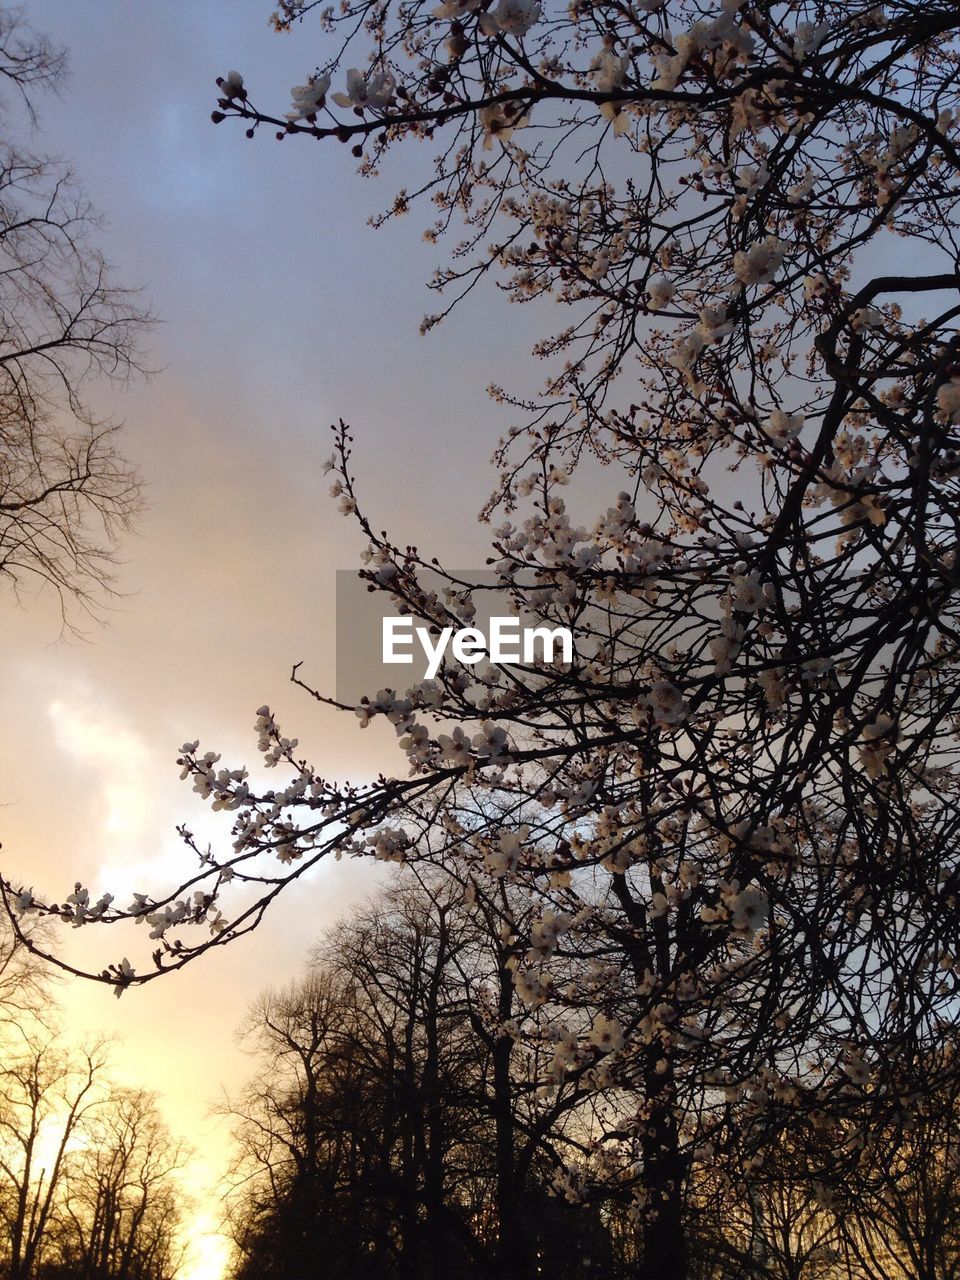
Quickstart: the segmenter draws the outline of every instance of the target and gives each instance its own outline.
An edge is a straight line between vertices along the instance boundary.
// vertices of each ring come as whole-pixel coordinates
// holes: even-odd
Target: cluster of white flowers
[[[724,617],[720,624],[720,634],[709,641],[708,647],[714,661],[714,674],[721,676],[730,674],[733,662],[739,654],[745,634],[745,629],[730,617]]]
[[[480,7],[481,0],[446,0],[433,11],[433,16],[443,21],[459,21],[466,17]]]
[[[675,285],[666,276],[660,275],[650,279],[647,290],[648,305],[651,310],[657,311],[668,305],[675,295]]]
[[[666,680],[659,680],[654,682],[644,700],[644,705],[652,714],[656,724],[669,726],[679,724],[687,714],[688,708],[681,690]]]
[[[478,25],[483,34],[491,37],[500,34],[516,37],[524,37],[541,18],[541,9],[538,0],[498,0],[496,7],[485,11],[479,17]]]
[[[920,136],[916,124],[895,125],[886,141],[886,148],[878,155],[875,149],[882,141],[879,135],[873,135],[865,141],[869,143],[864,152],[865,159],[872,165],[877,194],[876,201],[878,208],[885,208],[889,203],[894,192],[902,183],[905,177],[903,161],[908,160]]]
[[[407,853],[411,845],[410,838],[403,829],[383,827],[367,838],[366,844],[378,860],[401,863],[405,861]]]
[[[282,736],[268,705],[263,705],[257,710],[254,728],[258,736],[258,748],[263,754],[265,767],[275,767],[284,756],[298,745],[298,739],[288,739]]]
[[[528,971],[518,971],[513,974],[513,985],[518,997],[529,1010],[537,1009],[546,1003],[553,991],[553,984],[549,975],[529,969]]]
[[[474,759],[471,740],[460,726],[455,726],[450,735],[444,734],[439,735],[437,740],[442,760],[446,763],[456,767],[467,767]],[[486,741],[484,733],[476,736],[481,742]]]
[[[772,584],[763,583],[758,573],[747,574],[742,572],[734,574],[729,592],[722,598],[721,605],[726,610],[749,613],[756,613],[767,607],[774,600]]]
[[[394,689],[380,689],[373,700],[366,698],[355,708],[355,714],[360,721],[360,728],[366,728],[376,716],[382,715],[395,725],[405,727],[405,722],[412,709],[412,700],[399,697]]]
[[[770,282],[776,275],[782,264],[788,247],[786,243],[771,234],[762,240],[754,240],[749,249],[736,251],[733,260],[733,270],[738,281],[746,287]]]
[[[612,93],[622,87],[629,65],[629,54],[617,55],[606,41],[605,47],[593,60],[590,70],[596,89],[601,93]],[[613,124],[615,136],[620,136],[630,125],[630,112],[626,103],[612,102],[604,102],[599,105],[600,114],[604,119]]]
[[[736,932],[743,934],[751,934],[764,927],[769,909],[768,900],[761,890],[755,886],[749,886],[741,891],[736,881],[732,881],[728,889],[723,890],[722,899],[729,914],[731,925]]]
[[[518,559],[537,560],[546,567],[577,571],[583,567],[592,567],[603,548],[582,545],[591,541],[584,526],[571,526],[562,498],[552,497],[545,512],[537,512],[525,520],[520,530],[508,523],[496,529],[496,535],[508,558],[494,566],[507,584],[515,565],[511,555]],[[576,596],[577,584],[574,574],[558,574],[550,578],[550,585],[529,594],[530,606],[544,608],[550,605],[570,603]],[[612,543],[627,516],[612,515],[614,532],[609,536]],[[607,537],[605,521],[597,524],[596,535],[598,540]]]
[[[786,692],[783,680],[786,670],[780,666],[768,668],[758,673],[757,680],[764,694],[768,707],[772,710],[778,710],[785,705]]]
[[[727,310],[725,304],[714,304],[705,307],[699,311],[699,321],[694,332],[703,338],[705,345],[715,343],[732,332],[734,327],[733,322],[728,319]]]
[[[591,65],[591,74],[593,78],[595,87],[600,93],[611,93],[622,87],[629,65],[628,54],[616,55],[611,48],[606,47],[596,56]]]
[[[855,332],[862,333],[882,326],[884,322],[884,316],[878,308],[871,306],[867,306],[854,311],[850,318],[851,326]]]
[[[734,177],[735,188],[745,196],[750,197],[754,196],[768,183],[770,176],[769,170],[764,162],[753,165],[745,165],[736,170]]]
[[[77,882],[72,893],[64,900],[71,906],[70,915],[71,923],[76,927],[95,921],[100,920],[113,901],[113,895],[105,892],[96,902],[91,904],[89,892],[81,883]]]
[[[870,778],[875,779],[885,776],[887,768],[887,762],[893,750],[897,735],[893,718],[885,714],[879,714],[874,721],[864,725],[861,734],[862,744],[859,750],[860,762]]]
[[[767,920],[769,909],[768,898],[759,887],[752,885],[741,888],[739,882],[735,879],[728,882],[721,880],[718,886],[720,901],[716,908],[705,904],[700,911],[700,919],[707,925],[729,924],[735,932],[743,936],[750,936],[763,928]]]
[[[248,800],[250,793],[246,780],[248,774],[246,768],[217,770],[213,767],[220,759],[219,753],[210,752],[193,759],[199,745],[199,741],[185,743],[181,748],[179,760],[183,761],[180,774],[181,780],[193,776],[193,789],[202,799],[215,798],[212,807],[214,811],[238,809]]]
[[[585,1195],[585,1180],[582,1170],[572,1167],[567,1167],[562,1170],[554,1172],[551,1179],[551,1184],[554,1194],[572,1204],[577,1204],[583,1202]]]
[[[366,74],[354,67],[346,72],[346,93],[338,92],[332,95],[332,100],[341,107],[380,112],[392,105],[396,91],[396,85],[391,73],[372,70]]]
[[[469,696],[480,717],[480,726],[472,737],[458,724],[447,734],[439,734],[434,742],[427,727],[416,719],[417,709],[433,710],[441,705],[445,696],[444,688],[436,680],[424,680],[409,688],[402,697],[391,689],[381,689],[373,699],[366,698],[354,709],[363,729],[376,717],[381,715],[395,727],[401,748],[407,755],[413,772],[436,764],[438,759],[455,767],[467,767],[475,762],[506,760],[512,747],[506,730],[485,717],[504,700],[509,700],[509,692],[498,695],[495,688],[500,681],[500,672],[491,663],[476,668],[480,685],[472,685],[465,673],[454,673],[448,681],[454,689]]]
[[[947,423],[955,424],[960,423],[960,376],[955,376],[939,387],[937,394],[937,414],[940,420]]]
[[[862,1087],[870,1083],[873,1078],[874,1073],[867,1063],[862,1053],[851,1045],[845,1052],[839,1068],[852,1084]]]
[[[574,1030],[561,1024],[552,1023],[544,1030],[552,1045],[552,1057],[548,1069],[548,1076],[554,1083],[559,1084],[567,1073],[577,1069],[584,1061],[585,1055],[581,1048],[577,1034]]]
[[[540,793],[540,801],[545,809],[550,809],[558,803],[567,814],[572,814],[591,799],[597,788],[597,783],[589,778],[584,778],[576,785],[564,785],[555,783]]]
[[[155,911],[142,910],[137,912],[138,923],[145,920],[151,927],[149,937],[154,940],[161,939],[167,930],[189,919],[196,919],[198,912],[202,913],[206,904],[205,896],[201,891],[197,891],[192,902],[185,899],[179,900],[173,904],[168,904]],[[142,895],[135,895],[135,900],[139,900]]]
[[[657,919],[667,916],[687,896],[683,886],[676,884],[667,884],[663,891],[657,891],[652,894],[648,906],[648,915],[650,919]]]
[[[734,327],[733,322],[728,319],[727,310],[724,304],[715,304],[703,308],[699,313],[698,325],[689,333],[676,339],[669,362],[676,368],[687,373],[693,368],[705,348],[731,333]]]
[[[905,158],[915,147],[920,136],[920,131],[917,125],[912,123],[895,125],[890,134],[887,148],[882,158],[882,164],[888,165]]]
[[[331,81],[329,73],[311,77],[306,84],[295,86],[291,89],[291,106],[285,117],[293,123],[302,119],[315,120],[318,113],[324,106]]]
[[[529,826],[523,825],[516,831],[504,830],[499,833],[496,844],[488,849],[484,856],[483,864],[486,871],[495,877],[502,878],[513,874],[518,867],[523,850],[524,843],[529,835]]]
[[[624,1045],[624,1033],[621,1025],[616,1018],[608,1017],[602,1014],[597,1014],[593,1021],[591,1029],[587,1038],[589,1044],[602,1053],[610,1053],[618,1050]]]
[[[788,445],[798,437],[803,427],[805,418],[803,413],[789,413],[780,408],[775,408],[765,423],[766,433],[772,445],[778,449]]]
[[[568,914],[548,909],[532,925],[530,931],[530,958],[547,958],[553,954],[560,939],[571,927],[571,918]]]
[[[691,59],[723,51],[727,65],[735,61],[747,59],[755,46],[755,40],[750,31],[735,21],[735,16],[746,0],[723,0],[721,13],[711,20],[700,19],[688,31],[671,38],[676,54],[660,53],[654,56],[654,66],[657,74],[652,86],[655,89],[669,91],[676,89]]]
[[[807,20],[799,22],[793,34],[789,38],[788,52],[792,60],[796,62],[802,62],[807,56],[816,52],[829,34],[831,29],[830,24],[826,21],[816,24]]]
[[[483,150],[491,150],[494,141],[507,142],[515,130],[525,127],[528,122],[528,116],[523,114],[522,105],[515,101],[493,103],[480,109],[478,116],[484,132]]]
[[[789,187],[786,193],[788,201],[792,204],[801,204],[807,201],[813,190],[815,183],[815,177],[812,171],[808,171],[804,178]]]

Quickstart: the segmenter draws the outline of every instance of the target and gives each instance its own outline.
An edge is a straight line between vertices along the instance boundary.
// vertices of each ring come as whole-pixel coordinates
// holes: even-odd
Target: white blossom
[[[516,832],[507,830],[501,831],[496,846],[488,851],[484,858],[485,869],[491,874],[499,878],[509,875],[517,869],[523,848],[523,843],[527,837],[529,828],[522,825]]]
[[[441,734],[437,739],[443,758],[445,762],[456,767],[462,767],[468,765],[472,759],[471,742],[460,726],[456,726],[450,735]]]
[[[815,53],[830,32],[830,23],[824,22],[817,24],[805,20],[798,23],[791,39],[791,52],[795,61],[801,62],[810,54]]]
[[[30,911],[35,909],[32,889],[22,889],[14,898],[12,905],[13,909],[19,917]]]
[[[733,578],[729,598],[731,608],[737,611],[754,613],[766,607],[772,597],[772,592],[768,585],[763,583],[759,575],[760,574],[736,574]]]
[[[541,12],[539,0],[499,0],[496,8],[482,13],[479,20],[480,29],[486,35],[491,36],[501,33],[517,37],[523,37],[540,20]]]
[[[860,333],[883,326],[884,319],[883,314],[875,307],[869,306],[855,310],[851,316],[851,325],[854,330]]]
[[[737,251],[734,256],[733,267],[737,279],[744,285],[753,285],[770,282],[778,272],[785,256],[787,245],[775,236],[767,236],[763,241],[754,240],[748,250]]]
[[[937,394],[937,406],[938,416],[941,421],[951,423],[960,423],[960,376],[955,376],[939,387]]]
[[[737,189],[748,197],[753,196],[765,186],[769,180],[770,174],[766,165],[762,162],[755,165],[745,165],[736,171],[734,182]]]
[[[603,93],[609,93],[618,89],[622,86],[629,64],[629,58],[627,54],[617,55],[610,48],[605,48],[594,60],[591,66],[591,71],[597,91]]]
[[[226,98],[231,100],[245,96],[244,83],[241,73],[235,70],[230,70],[223,78],[219,86],[221,94]]]
[[[442,20],[460,20],[479,8],[482,0],[446,0],[442,4],[433,10],[433,16]]]
[[[492,148],[494,140],[505,142],[509,140],[514,130],[524,127],[528,121],[527,116],[523,115],[521,106],[514,102],[495,103],[481,109],[478,114],[484,133],[483,149],[488,150]]]
[[[596,1048],[605,1053],[613,1052],[621,1048],[624,1042],[624,1036],[622,1028],[617,1019],[598,1014],[594,1020],[587,1041]]]
[[[807,200],[813,189],[815,181],[815,177],[812,171],[808,171],[804,178],[799,182],[789,187],[786,192],[788,201],[792,204],[799,204]]]
[[[861,764],[868,776],[874,779],[882,778],[887,773],[887,762],[893,750],[897,734],[893,718],[886,714],[880,714],[871,722],[864,725],[861,734],[862,744],[858,752]]]
[[[801,431],[805,421],[803,413],[789,413],[778,407],[770,415],[765,424],[765,429],[772,444],[777,448],[784,447],[797,438]]]
[[[291,91],[291,106],[286,116],[289,121],[294,122],[301,119],[314,119],[325,103],[326,95],[330,87],[330,74],[324,74],[310,78],[306,84],[293,87]],[[326,471],[332,469],[335,460],[331,459]]]
[[[751,934],[762,928],[766,922],[769,904],[766,897],[758,887],[749,885],[742,890],[735,879],[728,885],[722,886],[721,899],[729,915],[732,927],[738,932],[744,934]]]
[[[687,706],[680,689],[664,680],[654,682],[646,699],[646,704],[652,712],[655,721],[660,724],[670,725],[679,723],[687,713]]]
[[[372,71],[366,74],[355,68],[347,70],[346,79],[346,93],[338,92],[332,95],[333,100],[338,106],[381,111],[392,104],[396,87],[392,75],[387,72]]]
[[[675,294],[675,285],[667,277],[660,275],[650,279],[647,290],[648,304],[651,310],[660,310],[670,302]]]

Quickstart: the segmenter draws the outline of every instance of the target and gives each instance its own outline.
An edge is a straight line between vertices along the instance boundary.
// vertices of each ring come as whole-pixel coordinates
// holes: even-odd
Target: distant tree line
[[[643,1230],[634,1207],[636,1170],[597,1140],[612,1116],[643,1105],[642,1097],[626,1098],[622,1081],[602,1080],[602,1036],[616,1036],[614,1018],[626,1022],[639,996],[604,968],[604,957],[568,946],[561,959],[565,979],[597,1013],[591,1027],[595,1050],[556,1062],[557,1027],[548,1000],[541,1004],[543,1052],[509,1031],[514,1015],[531,1016],[518,997],[515,970],[530,936],[519,896],[503,883],[494,902],[453,878],[406,872],[393,887],[326,935],[301,979],[257,998],[241,1031],[257,1066],[243,1093],[228,1103],[238,1143],[228,1210],[235,1250],[232,1280],[395,1276],[439,1280],[493,1277],[614,1280],[635,1274],[642,1263]],[[956,1093],[917,1102],[911,1123],[866,1127],[860,1152],[836,1149],[836,1118],[814,1112],[773,1160],[757,1158],[758,1133],[750,1118],[768,1102],[727,1088],[727,1141],[701,1157],[682,1191],[693,1277],[711,1280],[750,1276],[772,1280],[950,1280],[960,1274],[960,1134]],[[851,1083],[847,1120],[859,1097]]]
[[[184,1258],[179,1232],[184,1196],[175,1174],[184,1164],[186,1151],[166,1129],[151,1093],[120,1086],[111,1075],[108,1047],[101,1041],[67,1047],[57,1030],[57,1009],[49,978],[5,930],[0,936],[0,1276],[5,1280],[176,1280]]]

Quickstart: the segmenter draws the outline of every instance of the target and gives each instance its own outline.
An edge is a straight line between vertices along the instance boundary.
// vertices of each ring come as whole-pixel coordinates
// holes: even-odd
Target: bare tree
[[[17,1049],[31,1029],[35,1030],[46,1021],[51,1011],[52,997],[51,987],[55,972],[50,966],[38,962],[38,957],[22,945],[8,923],[4,922],[0,927],[0,1048],[4,1052]]]
[[[102,1044],[67,1054],[47,1039],[33,1038],[16,1054],[6,1058],[0,1070],[0,1219],[4,1224],[7,1273],[11,1280],[26,1280],[34,1275],[51,1243],[49,1235],[63,1188],[70,1144],[81,1133],[104,1102],[102,1090],[106,1060]]]
[[[0,119],[4,121],[0,143],[0,573],[20,599],[25,590],[45,584],[57,593],[65,625],[75,628],[73,605],[89,615],[111,590],[119,537],[137,513],[140,505],[139,478],[117,450],[117,426],[95,415],[87,405],[87,386],[98,377],[121,382],[144,367],[137,349],[150,318],[135,293],[116,284],[97,244],[98,218],[68,169],[60,163],[37,156],[16,139],[16,114],[9,101],[0,102]],[[0,81],[15,91],[32,119],[38,93],[61,86],[66,55],[27,25],[21,9],[5,7],[0,12]]]
[[[64,1186],[58,1205],[57,1254],[80,1280],[165,1280],[176,1271],[182,1248],[176,1240],[182,1218],[183,1194],[174,1177],[184,1166],[187,1154],[181,1144],[174,1141],[160,1118],[153,1098],[144,1092],[111,1088],[108,1103],[90,1123],[83,1144],[68,1158]]]
[[[859,1176],[826,1183],[843,1255],[851,1273],[866,1280],[883,1280],[896,1272],[923,1280],[955,1280],[960,1274],[960,1110],[960,1092],[949,1078],[923,1096],[906,1122],[887,1126],[863,1146]],[[930,1072],[936,1080],[941,1057],[952,1058],[958,1046],[951,1035],[935,1053]]]
[[[433,876],[395,886],[328,933],[307,976],[282,992],[267,992],[252,1007],[246,1031],[256,1049],[258,1072],[247,1091],[226,1109],[235,1118],[240,1147],[232,1219],[240,1257],[237,1274],[297,1274],[299,1251],[325,1256],[330,1275],[386,1272],[442,1280],[463,1276],[523,1279],[547,1268],[561,1280],[580,1274],[584,1250],[608,1276],[628,1274],[634,1242],[621,1222],[616,1243],[602,1221],[599,1205],[571,1208],[552,1184],[571,1151],[589,1164],[597,1114],[594,1094],[570,1081],[544,1091],[542,1058],[552,1056],[548,1037],[538,1052],[501,1027],[520,1007],[511,980],[519,936],[501,931],[501,917],[474,899],[466,904],[457,880]]]

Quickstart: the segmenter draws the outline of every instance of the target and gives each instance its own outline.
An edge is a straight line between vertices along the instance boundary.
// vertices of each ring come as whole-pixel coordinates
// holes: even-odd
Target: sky
[[[179,823],[224,848],[230,826],[177,779],[179,744],[197,738],[231,765],[256,763],[255,712],[266,702],[323,776],[360,780],[397,765],[388,731],[321,709],[288,681],[293,663],[319,689],[334,690],[335,574],[358,565],[364,541],[355,524],[339,515],[320,466],[330,451],[329,424],[342,416],[354,426],[360,495],[374,525],[460,569],[484,565],[488,536],[474,518],[493,484],[487,461],[510,416],[484,394],[489,381],[527,389],[536,312],[508,305],[501,294],[476,295],[424,339],[418,321],[437,304],[424,285],[444,251],[422,241],[428,207],[375,233],[366,222],[428,166],[429,151],[404,146],[381,180],[361,179],[347,147],[261,133],[251,142],[232,121],[213,126],[217,76],[238,68],[257,104],[282,114],[291,89],[327,57],[315,22],[278,36],[269,29],[270,0],[29,0],[30,21],[69,49],[69,72],[57,96],[43,100],[34,148],[65,157],[104,218],[101,243],[121,282],[138,285],[160,321],[149,343],[154,375],[125,389],[97,386],[95,406],[126,421],[123,449],[142,471],[148,509],[124,548],[123,597],[83,641],[62,636],[55,601],[42,596],[17,604],[0,590],[0,838],[5,874],[61,900],[80,879],[95,897],[107,889],[125,906],[133,891],[161,892],[191,867],[175,829]],[[189,1188],[197,1200],[189,1280],[219,1280],[225,1256],[217,1181],[229,1156],[229,1133],[211,1111],[250,1071],[233,1033],[258,990],[296,978],[321,931],[375,890],[380,872],[365,863],[330,863],[288,889],[257,932],[171,976],[115,999],[109,989],[72,980],[61,987],[68,1035],[114,1037],[116,1061],[126,1083],[158,1091],[169,1124],[196,1147]],[[62,938],[63,954],[98,968],[144,942],[90,928]]]
[[[34,148],[66,158],[104,219],[100,242],[120,281],[140,286],[160,322],[149,343],[154,376],[123,390],[100,385],[91,396],[97,408],[126,420],[122,449],[143,471],[148,510],[124,548],[123,597],[83,641],[62,637],[53,600],[0,598],[0,688],[6,719],[0,742],[0,836],[6,873],[54,897],[64,897],[78,880],[118,898],[175,884],[189,865],[174,827],[186,822],[201,838],[227,844],[230,827],[177,780],[179,744],[197,738],[231,765],[256,762],[255,711],[265,701],[325,775],[361,779],[396,761],[388,738],[314,706],[288,682],[294,661],[317,687],[333,689],[335,571],[357,566],[363,538],[337,511],[319,464],[330,453],[329,424],[342,416],[355,426],[357,471],[366,508],[400,541],[441,547],[448,564],[482,565],[487,543],[474,518],[493,484],[484,469],[508,417],[483,392],[489,381],[520,377],[534,335],[524,314],[496,298],[472,303],[424,339],[417,331],[421,315],[436,308],[424,284],[440,253],[421,239],[429,210],[376,233],[366,225],[395,189],[389,179],[362,180],[346,148],[270,136],[247,141],[235,124],[211,125],[216,76],[239,68],[258,101],[279,111],[320,57],[315,25],[281,36],[270,31],[268,0],[198,0],[153,4],[114,0],[30,0],[29,19],[69,49],[69,70],[58,97],[43,100]],[[216,1180],[229,1153],[228,1132],[210,1111],[251,1069],[233,1037],[247,1004],[262,988],[294,979],[322,930],[377,887],[377,871],[368,865],[338,863],[291,887],[257,933],[169,978],[115,998],[107,988],[70,980],[61,989],[68,1035],[111,1035],[123,1079],[158,1092],[169,1124],[197,1147],[189,1186],[198,1203],[188,1280],[218,1280],[225,1255]],[[62,938],[63,955],[100,967],[144,940],[87,929]],[[404,156],[404,176],[429,156]]]

